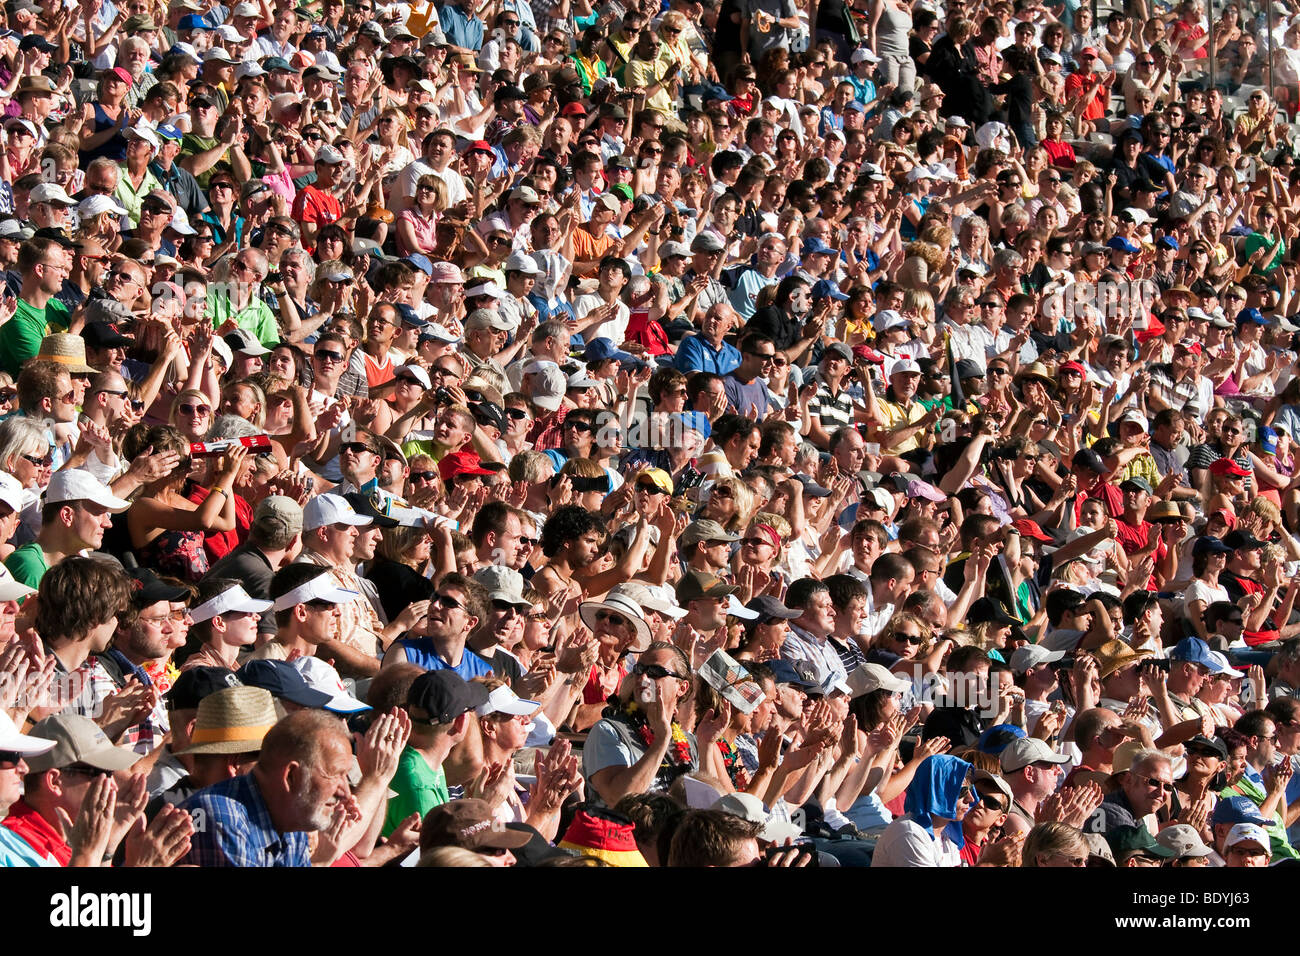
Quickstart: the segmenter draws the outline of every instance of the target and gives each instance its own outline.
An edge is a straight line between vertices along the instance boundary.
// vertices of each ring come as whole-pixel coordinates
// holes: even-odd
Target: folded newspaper
[[[706,660],[699,671],[700,675],[731,704],[743,713],[751,713],[765,697],[764,693],[745,668],[723,650],[719,649]]]

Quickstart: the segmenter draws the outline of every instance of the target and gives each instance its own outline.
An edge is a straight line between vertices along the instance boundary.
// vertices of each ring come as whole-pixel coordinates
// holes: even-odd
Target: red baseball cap
[[[1051,543],[1053,539],[1044,533],[1040,525],[1036,522],[1030,519],[1019,519],[1012,522],[1012,527],[1023,537],[1030,537],[1043,542]]]
[[[471,142],[466,151],[468,153],[479,151],[490,153],[495,152],[492,146],[487,141],[481,140]]]
[[[1057,371],[1058,375],[1068,371],[1072,371],[1077,373],[1082,376],[1086,376],[1086,372],[1082,364],[1076,361],[1068,361],[1060,365]]]
[[[111,67],[108,72],[116,75],[119,79],[128,84],[133,84],[133,79],[131,75],[125,68],[119,67]]]
[[[439,463],[439,475],[445,481],[450,481],[461,475],[487,475],[494,474],[493,470],[484,467],[478,454],[472,451],[458,451],[444,456]]]
[[[1080,57],[1092,57],[1094,58],[1098,57],[1098,52],[1096,48],[1090,46],[1088,47],[1084,47],[1080,52]]]
[[[577,115],[587,115],[587,111],[581,102],[574,101],[564,106],[560,111],[560,115],[564,116]]]
[[[1231,459],[1224,457],[1218,459],[1211,464],[1209,469],[1212,474],[1220,476],[1249,477],[1251,472],[1243,468]]]

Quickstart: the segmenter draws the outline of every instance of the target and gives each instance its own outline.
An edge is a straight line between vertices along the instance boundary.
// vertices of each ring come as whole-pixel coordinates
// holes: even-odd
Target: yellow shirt
[[[877,402],[882,420],[881,431],[889,431],[904,425],[915,424],[925,417],[927,410],[917,401],[913,400],[909,407],[905,409],[897,402],[883,401]],[[916,450],[919,446],[920,429],[913,434],[897,444],[881,448],[887,454],[897,455]]]

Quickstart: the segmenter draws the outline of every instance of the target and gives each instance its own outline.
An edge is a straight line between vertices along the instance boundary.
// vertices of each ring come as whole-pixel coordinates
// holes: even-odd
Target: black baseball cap
[[[191,596],[188,588],[166,584],[149,568],[138,568],[127,572],[132,579],[131,588],[131,598],[134,605],[139,609],[161,601],[175,602],[185,600]]]
[[[758,612],[760,622],[765,618],[778,618],[788,620],[797,618],[803,613],[799,610],[791,609],[771,595],[760,595],[752,599],[745,605],[747,609]]]
[[[407,709],[415,708],[429,715],[427,719],[416,722],[434,724],[449,724],[462,714],[485,703],[489,692],[481,682],[467,682],[454,671],[446,670],[424,672],[414,680],[409,689],[407,699]]]
[[[334,699],[328,694],[311,688],[297,669],[287,661],[258,659],[249,661],[242,666],[236,675],[245,685],[259,687],[271,693],[273,697],[280,698],[307,708],[322,709]]]
[[[1090,448],[1084,448],[1077,451],[1072,459],[1072,466],[1076,468],[1087,468],[1098,474],[1106,474],[1109,470],[1098,453]]]
[[[381,528],[390,528],[397,527],[399,523],[397,519],[392,518],[376,508],[371,496],[355,492],[342,495],[352,506],[358,514],[372,518],[375,525]]]
[[[81,333],[88,346],[99,349],[123,347],[134,344],[134,340],[120,332],[116,324],[105,322],[87,322]]]
[[[790,684],[806,691],[811,690],[819,686],[815,681],[800,673],[792,663],[784,659],[779,658],[766,662],[773,674],[774,683],[778,685],[783,684]]]
[[[1234,530],[1223,537],[1223,544],[1235,550],[1240,549],[1251,550],[1265,547],[1267,542],[1262,541],[1248,531]]]
[[[194,668],[181,672],[172,686],[164,695],[170,709],[179,710],[196,709],[200,701],[212,693],[230,687],[242,686],[242,682],[233,670],[225,668],[204,666]]]
[[[989,622],[994,623],[1001,627],[1010,627],[1019,626],[1021,622],[1009,616],[997,602],[987,597],[981,597],[972,603],[966,615],[966,623],[971,625],[983,622]]]

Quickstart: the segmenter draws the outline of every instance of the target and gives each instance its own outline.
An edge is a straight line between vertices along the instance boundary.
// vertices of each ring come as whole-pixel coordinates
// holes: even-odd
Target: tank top
[[[882,9],[876,28],[877,53],[881,56],[907,56],[909,52],[908,34],[912,25],[912,18],[909,12],[900,10],[887,0],[882,0]]]
[[[126,152],[126,140],[120,130],[93,150],[79,152],[80,166],[84,168],[95,159],[102,157],[106,157],[118,162],[124,161]],[[99,102],[92,103],[94,111],[95,133],[99,133],[116,125],[118,121],[109,117]]]

